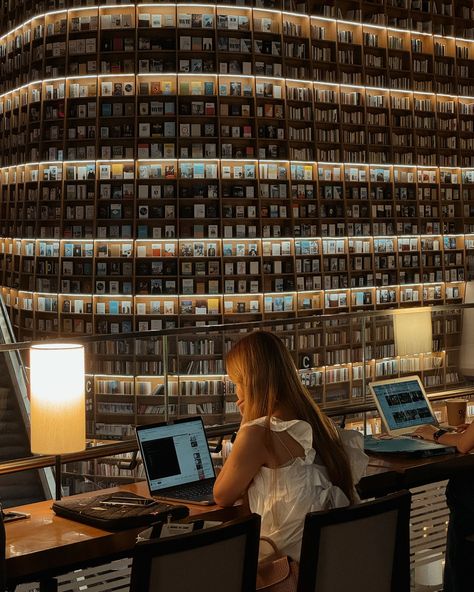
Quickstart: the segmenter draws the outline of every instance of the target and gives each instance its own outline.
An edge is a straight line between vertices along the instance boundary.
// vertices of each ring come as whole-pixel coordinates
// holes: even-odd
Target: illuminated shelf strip
[[[137,164],[142,163],[178,163],[182,162],[209,163],[223,162],[228,163],[241,163],[261,165],[266,164],[287,164],[296,166],[335,167],[369,167],[373,169],[393,168],[414,169],[424,170],[429,169],[440,169],[468,171],[474,170],[474,166],[464,166],[424,165],[388,163],[332,162],[301,160],[226,158],[197,158],[193,159],[185,158],[162,158],[152,159],[105,159],[54,161],[44,161],[30,162],[8,165],[0,168],[0,174],[11,169],[32,168],[42,166],[62,166],[79,165],[89,163],[104,163],[111,164],[132,163]],[[302,179],[298,178],[292,179],[290,175],[284,179],[269,178],[265,177],[247,178],[247,180],[292,181],[318,181],[317,177],[313,179]],[[98,177],[94,179],[68,179],[64,177],[58,181],[108,181],[113,180],[117,181],[126,180],[126,178],[102,179]],[[342,178],[332,180],[318,179],[322,181],[339,182],[366,182],[377,183],[368,179],[364,181],[353,181]],[[164,176],[155,178],[142,178],[135,176],[128,181],[153,180],[166,180]],[[408,181],[379,181],[385,183],[404,183]],[[20,183],[27,182],[44,182],[45,180],[38,179],[34,181],[20,181]],[[207,180],[217,180],[223,177],[206,177]],[[179,174],[172,178],[167,180],[180,180]],[[460,181],[456,183],[445,183],[443,184],[459,185],[464,183]],[[426,181],[426,184],[435,184],[439,181]],[[13,181],[4,184],[12,184],[19,181]],[[236,180],[227,177],[223,180]],[[463,184],[474,184],[474,180],[470,183]],[[419,184],[425,184],[421,180]],[[414,180],[413,184],[418,181]]]
[[[209,295],[201,294],[156,294],[142,295],[100,294],[63,294],[59,292],[41,292],[21,290],[7,286],[0,286],[5,293],[17,293],[18,303],[13,304],[6,302],[7,306],[27,312],[43,312],[71,316],[122,317],[127,318],[132,316],[145,317],[190,316],[197,319],[207,316],[222,316],[259,315],[265,314],[305,312],[313,310],[354,309],[366,310],[386,304],[392,307],[398,304],[412,303],[418,305],[423,303],[430,304],[452,300],[457,301],[463,298],[462,294],[448,298],[444,297],[424,299],[422,293],[420,298],[407,300],[399,299],[393,301],[379,302],[375,300],[370,303],[360,304],[351,301],[350,297],[356,292],[367,292],[410,289],[417,288],[422,292],[425,287],[434,286],[445,287],[449,284],[464,285],[465,281],[443,282],[396,284],[387,286],[347,288],[305,291],[242,293],[227,294],[223,293]],[[180,302],[213,300],[226,301],[233,301],[237,299],[248,301],[266,297],[279,298],[305,296],[317,296],[321,298],[321,305],[301,309],[295,301],[290,309],[274,310],[269,311],[262,308],[252,311],[239,312],[235,311],[229,312],[224,310],[199,314],[194,312],[184,313],[179,309],[169,313],[162,311],[158,312],[138,313],[134,309],[127,312],[83,312],[77,313],[70,311],[52,310],[48,311],[38,310],[37,306],[30,308],[21,307],[21,295],[30,295],[34,298],[42,297],[56,299],[64,298],[72,300],[89,298],[95,301],[103,299],[109,300],[124,299],[134,305],[144,300],[164,301],[171,300]],[[346,304],[334,306],[325,305],[326,294],[346,294],[348,298]]]
[[[30,18],[0,36],[0,43],[7,37],[20,30],[34,21],[42,19],[55,14],[66,14],[84,11],[121,10],[125,8],[167,8],[174,7],[177,11],[180,7],[184,9],[201,8],[217,9],[220,11],[231,10],[246,11],[262,13],[279,14],[292,18],[313,20],[339,24],[348,26],[365,27],[390,31],[400,34],[409,34],[453,40],[460,43],[474,43],[474,39],[470,39],[462,37],[446,36],[432,33],[377,24],[341,19],[319,15],[315,15],[304,13],[294,12],[283,10],[234,5],[203,3],[196,4],[182,2],[184,3],[165,3],[161,4],[145,3],[134,3],[114,5],[107,4],[103,4],[48,11]],[[175,26],[174,28],[187,30],[187,28]],[[446,15],[436,15],[441,17]]]
[[[318,87],[334,87],[391,93],[418,95],[456,99],[474,100],[474,96],[439,93],[435,93],[431,91],[420,91],[408,89],[395,89],[391,88],[348,83],[330,82],[258,75],[204,73],[185,73],[181,72],[159,73],[129,73],[86,75],[74,75],[36,80],[19,86],[0,95],[0,100],[29,87],[55,82],[72,80],[77,81],[94,78],[98,79],[110,77],[112,78],[123,77],[137,78],[141,76],[162,79],[177,77],[183,77],[187,78],[198,77],[203,79],[216,78],[248,79],[263,80],[275,83],[277,81],[295,85],[312,85]],[[29,102],[25,105],[20,105],[11,109],[20,109],[30,104],[40,103],[45,100],[84,99],[91,99],[105,96],[110,98],[110,95],[102,95],[98,94],[82,97],[70,97],[66,96],[54,99],[48,99],[41,97],[40,101]],[[130,95],[145,98],[149,96],[160,97],[191,96],[199,96],[197,95],[181,95],[177,91],[175,94],[145,95],[136,94]],[[198,95],[211,97],[227,97],[231,95],[221,95],[217,93],[211,95]],[[273,98],[251,95],[246,98]],[[363,106],[348,103],[347,106]],[[298,101],[313,103],[313,97],[310,101]],[[281,100],[286,100],[282,96]],[[119,95],[123,97],[128,95]]]
[[[112,243],[130,243],[134,242],[145,243],[157,243],[222,242],[278,242],[287,241],[291,242],[312,241],[362,241],[406,239],[418,239],[443,237],[460,238],[474,240],[474,233],[457,233],[449,232],[428,234],[419,233],[415,234],[383,235],[352,236],[346,235],[341,236],[279,237],[239,237],[199,238],[193,237],[183,238],[176,237],[170,238],[76,238],[8,237],[0,237],[0,246],[2,241],[13,242],[48,242],[79,243],[83,242]],[[321,252],[313,255],[335,254]],[[0,251],[0,255],[5,254],[17,254]],[[446,248],[445,251],[463,250]],[[133,258],[130,256],[123,256],[123,258]],[[107,256],[100,258],[106,260]],[[348,254],[359,254],[358,252]],[[196,258],[203,258],[201,255]],[[474,249],[474,242],[472,248]]]

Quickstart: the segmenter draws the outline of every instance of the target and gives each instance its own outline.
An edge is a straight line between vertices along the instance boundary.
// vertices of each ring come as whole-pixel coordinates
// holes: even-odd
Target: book
[[[102,81],[101,84],[101,95],[104,96],[112,96],[113,92],[113,83],[110,81]]]

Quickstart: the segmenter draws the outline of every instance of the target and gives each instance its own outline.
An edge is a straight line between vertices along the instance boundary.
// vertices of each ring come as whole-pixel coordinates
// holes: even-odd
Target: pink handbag
[[[274,551],[272,555],[266,559],[260,562],[258,566],[256,588],[258,590],[264,590],[268,592],[296,592],[297,589],[299,564],[286,555],[282,555],[273,541],[267,537],[261,537],[260,541],[265,541],[271,545]]]

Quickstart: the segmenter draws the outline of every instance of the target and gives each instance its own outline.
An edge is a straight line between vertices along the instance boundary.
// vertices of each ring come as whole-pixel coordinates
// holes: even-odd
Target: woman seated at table
[[[362,447],[362,437],[356,432],[338,430],[331,421],[319,409],[302,383],[290,354],[280,339],[270,332],[256,331],[239,340],[227,355],[226,364],[230,379],[235,383],[239,410],[244,418],[231,453],[216,481],[214,492],[215,501],[222,506],[230,506],[247,492],[250,510],[262,516],[261,535],[271,538],[281,552],[299,561],[304,519],[307,512],[348,505],[358,499],[354,487],[365,471],[367,459]],[[266,544],[260,556],[272,551]]]
[[[446,489],[447,502],[450,512],[450,518],[448,528],[444,577],[444,592],[472,592],[474,588],[474,577],[472,573],[472,566],[474,562],[474,542],[468,541],[466,537],[474,535],[474,473],[472,469],[468,472],[462,473],[451,478]],[[457,432],[453,433],[430,425],[422,426],[415,432],[424,439],[437,442],[441,444],[455,446],[460,453],[467,453],[474,449],[474,423],[461,425],[457,428]]]

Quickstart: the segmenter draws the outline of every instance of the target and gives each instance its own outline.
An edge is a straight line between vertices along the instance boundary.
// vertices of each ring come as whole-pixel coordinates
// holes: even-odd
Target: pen
[[[119,507],[130,506],[141,507],[146,506],[151,504],[146,504],[129,501],[101,501],[99,502],[101,505],[108,506],[121,506]]]
[[[106,501],[116,502],[125,501],[129,501],[137,503],[142,503],[142,504],[146,503],[150,503],[154,500],[150,500],[145,498],[129,497],[125,496],[122,496],[114,498],[107,500],[103,500]]]

